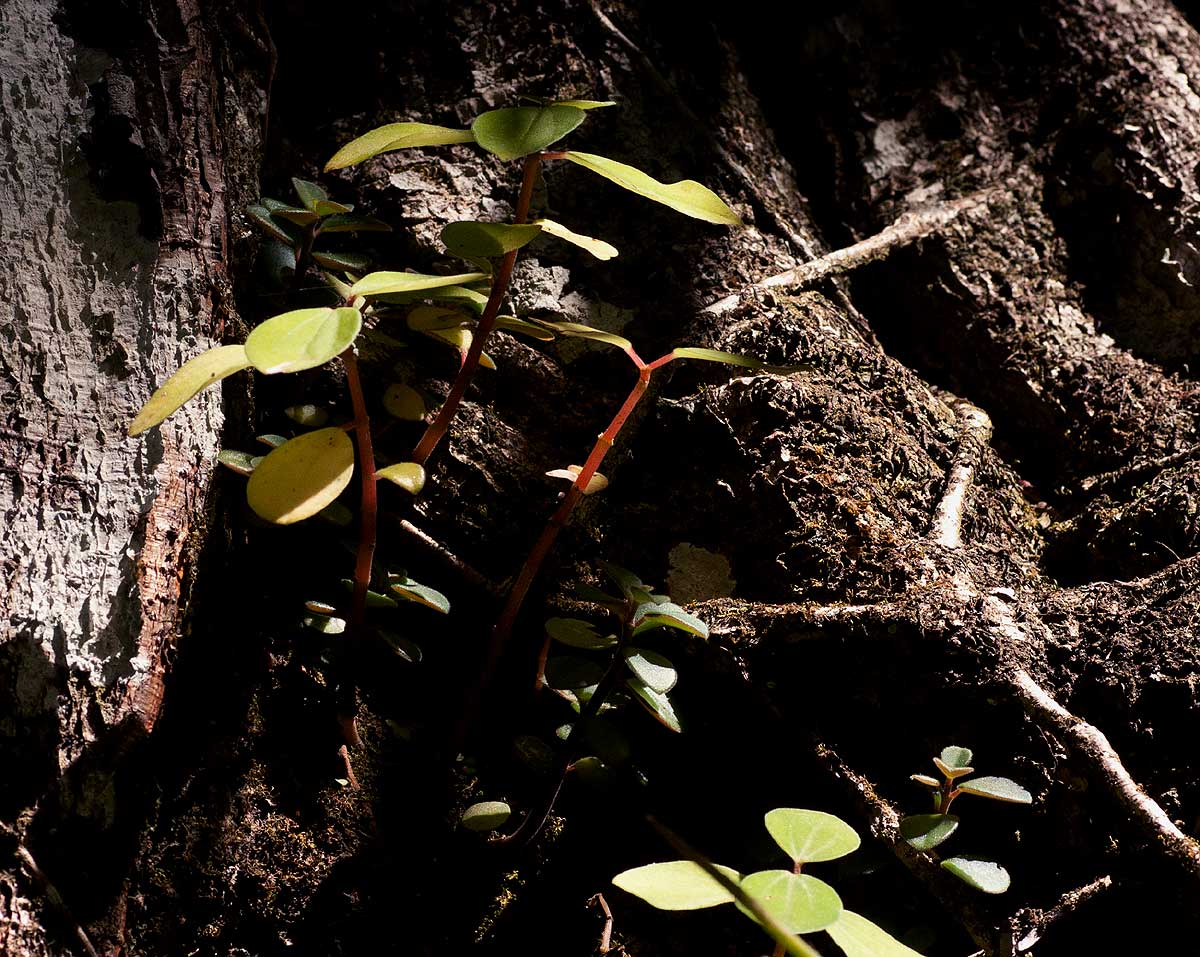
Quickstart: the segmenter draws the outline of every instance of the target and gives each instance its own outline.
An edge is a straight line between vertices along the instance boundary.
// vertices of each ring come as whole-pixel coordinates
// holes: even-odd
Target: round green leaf
[[[941,844],[951,836],[958,827],[959,818],[953,815],[935,814],[910,815],[900,821],[899,832],[908,844],[921,851],[929,851]]]
[[[513,741],[513,756],[521,763],[536,773],[548,773],[552,771],[556,763],[554,750],[542,739],[534,735],[520,735]]]
[[[635,694],[638,701],[653,717],[670,730],[681,734],[682,727],[671,703],[667,696],[648,687],[645,683],[635,676],[627,679],[626,684]]]
[[[670,861],[650,864],[624,871],[614,877],[612,881],[615,886],[642,899],[656,908],[666,910],[695,910],[733,902],[734,897],[698,865],[691,861]],[[734,881],[739,880],[740,874],[731,868],[716,865],[719,870]]]
[[[607,261],[615,257],[620,253],[615,247],[605,241],[577,233],[554,221],[546,219],[539,219],[534,221],[534,225],[540,226],[543,232],[582,248],[598,259]]]
[[[846,957],[921,957],[920,954],[898,941],[880,927],[858,914],[844,909],[839,919],[824,930],[844,952]]]
[[[261,324],[252,331],[245,344],[246,356],[259,371],[268,374],[296,372],[322,365],[338,355],[352,344],[361,329],[362,319],[359,309],[342,307],[294,310],[274,317]]]
[[[161,386],[155,391],[129,426],[128,435],[135,436],[160,423],[202,390],[226,377],[251,365],[244,346],[238,345],[227,345],[211,349],[187,361]]]
[[[1010,878],[1008,872],[1001,866],[993,862],[977,858],[958,857],[942,860],[941,866],[971,886],[985,893],[994,894],[1004,893],[1010,887]]]
[[[506,108],[487,112],[476,118],[470,130],[480,145],[503,160],[513,160],[536,152],[552,144],[578,127],[586,117],[584,111],[574,106],[557,105]]]
[[[574,761],[570,769],[579,776],[582,781],[592,788],[605,789],[611,787],[615,782],[615,776],[612,770],[603,760],[595,756],[587,756]]]
[[[255,437],[257,441],[271,448],[275,448],[285,443],[288,439],[284,436],[273,434],[266,434]]]
[[[307,627],[328,635],[342,634],[346,627],[346,621],[340,618],[317,614],[310,614],[303,619],[303,624]]]
[[[976,795],[1011,803],[1032,804],[1032,795],[1020,785],[1008,778],[988,776],[973,779],[957,783],[956,788],[963,793]]]
[[[376,479],[385,479],[395,484],[414,495],[419,494],[425,483],[426,476],[425,469],[420,464],[412,462],[404,462],[388,466],[376,472]]]
[[[419,392],[409,386],[397,383],[388,387],[383,396],[383,405],[387,412],[397,418],[408,421],[419,421],[423,419],[426,411],[425,404]]]
[[[531,224],[517,225],[472,221],[450,223],[441,230],[441,240],[450,254],[461,257],[484,258],[500,256],[525,245],[539,235],[542,227]]]
[[[629,647],[622,651],[627,666],[648,688],[661,694],[669,692],[677,683],[678,674],[672,663],[664,656],[648,649]]]
[[[461,820],[463,826],[470,830],[481,832],[490,831],[500,827],[506,822],[511,815],[511,808],[507,803],[499,801],[489,801],[473,804],[464,811]]]
[[[332,502],[350,482],[354,469],[354,448],[347,434],[339,428],[327,428],[300,435],[271,451],[254,469],[247,486],[247,500],[254,512],[267,521],[277,524],[290,524],[312,516]]]
[[[686,180],[666,185],[634,167],[598,155],[573,151],[565,152],[565,158],[608,179],[630,191],[665,205],[693,218],[717,224],[736,226],[743,225],[739,217],[713,192],[698,182]]]
[[[391,123],[377,128],[353,140],[338,150],[325,166],[326,172],[351,166],[382,153],[406,148],[445,145],[472,142],[475,138],[470,131],[453,129],[434,125],[414,122]]]
[[[835,815],[813,810],[786,808],[777,808],[767,813],[764,820],[767,830],[782,850],[795,862],[809,863],[827,861],[842,857],[856,850],[861,842],[857,832]]]
[[[485,273],[479,272],[442,276],[403,272],[392,272],[385,271],[370,273],[359,280],[350,288],[353,296],[369,296],[396,293],[408,293],[461,285],[488,278]]]
[[[770,916],[779,922],[788,933],[799,934],[810,933],[829,927],[837,921],[842,911],[841,899],[830,885],[809,875],[797,874],[784,870],[769,870],[748,875],[741,882],[742,889],[760,903]],[[739,910],[756,920],[753,914],[739,902]]]
[[[616,635],[599,635],[593,625],[583,620],[563,618],[551,618],[545,622],[545,629],[548,635],[555,640],[571,647],[592,650],[598,650],[611,647],[617,643]]]
[[[941,762],[951,769],[963,768],[971,766],[973,758],[973,753],[970,749],[954,746],[949,746],[942,750],[940,757]]]

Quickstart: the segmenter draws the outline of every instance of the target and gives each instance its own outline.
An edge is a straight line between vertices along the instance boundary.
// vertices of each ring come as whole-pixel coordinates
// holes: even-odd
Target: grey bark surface
[[[107,951],[133,954],[591,952],[600,925],[583,903],[619,870],[667,855],[638,817],[650,809],[723,863],[766,866],[760,814],[774,805],[833,809],[874,838],[859,871],[837,879],[846,901],[932,954],[1071,955],[1099,946],[1146,950],[1198,930],[1200,659],[1194,636],[1200,536],[1196,465],[1200,36],[1182,12],[1162,0],[971,4],[957,15],[878,0],[762,32],[733,14],[687,33],[655,3],[491,2],[349,6],[358,48],[330,70],[326,4],[296,0],[272,11],[281,72],[272,89],[267,34],[228,8],[155,8],[166,50],[140,37],[116,68],[34,0],[2,6],[4,110],[15,160],[0,172],[5,304],[2,453],[6,635],[0,658],[14,704],[3,756],[21,771],[0,812],[16,822],[93,750],[104,783],[125,758],[92,744],[124,720],[150,731],[152,806],[109,851],[123,859],[98,891],[75,879],[65,897]],[[556,499],[544,471],[580,461],[634,378],[622,356],[576,341],[543,347],[501,336],[489,348],[499,367],[475,385],[414,509],[386,495],[379,563],[421,572],[449,595],[457,617],[404,619],[427,658],[418,669],[378,656],[365,665],[357,789],[336,784],[327,684],[283,612],[321,587],[317,554],[334,580],[349,571],[343,539],[259,530],[212,580],[213,617],[184,644],[160,725],[161,652],[181,628],[190,537],[203,535],[208,467],[222,415],[214,393],[143,442],[124,439],[124,424],[155,382],[203,345],[272,314],[246,269],[255,242],[239,209],[255,194],[267,89],[274,133],[262,174],[267,192],[318,169],[342,142],[384,122],[412,119],[457,126],[522,94],[616,97],[622,108],[596,112],[570,145],[715,187],[749,224],[734,232],[692,223],[561,164],[547,166],[534,211],[615,243],[622,255],[602,266],[547,239],[523,251],[512,296],[517,313],[619,330],[648,358],[685,343],[807,366],[788,376],[670,365],[603,467],[612,485],[578,512],[535,591],[467,756],[449,772],[437,762],[437,731],[495,613],[493,595],[415,546],[404,518],[496,583],[512,576]],[[524,696],[545,617],[570,610],[569,587],[612,559],[687,596],[713,630],[709,645],[673,644],[683,736],[636,731],[647,773],[644,806],[567,794],[542,839],[519,854],[488,849],[453,827],[463,805],[501,795],[524,811],[545,788],[511,767],[512,740],[535,726]],[[509,216],[517,170],[466,146],[391,153],[321,181],[398,230],[371,246],[383,268],[458,269],[436,251],[447,220]],[[963,808],[961,852],[992,855],[1013,871],[1013,890],[994,899],[969,890],[897,836],[900,817],[927,809],[908,777],[948,743],[973,747],[981,773],[1010,775],[1034,792],[1033,808]],[[737,954],[765,944],[734,914],[663,916],[613,893],[616,939],[632,953]],[[368,335],[362,363],[371,395],[398,376],[439,397],[455,369],[446,353],[417,342],[396,354]],[[2,913],[14,954],[70,951],[70,931],[14,870]],[[148,173],[114,202],[87,177],[99,102]],[[339,382],[314,376],[262,387],[258,429],[278,431],[282,405],[312,396],[346,412]],[[380,439],[379,454],[399,461],[418,434],[399,424]],[[31,847],[69,865],[60,835],[32,827]],[[111,815],[107,792],[71,785],[72,804]],[[231,601],[263,606],[263,621],[222,619]]]

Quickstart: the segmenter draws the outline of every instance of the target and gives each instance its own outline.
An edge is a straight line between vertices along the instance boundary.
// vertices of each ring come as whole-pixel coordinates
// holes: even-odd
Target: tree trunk
[[[111,17],[11,0],[0,11],[0,110],[13,158],[0,174],[5,302],[3,472],[5,639],[4,818],[14,851],[0,905],[11,953],[75,952],[84,933],[107,953],[591,952],[602,920],[585,902],[603,891],[629,952],[711,954],[762,950],[760,932],[729,909],[667,917],[610,887],[617,871],[672,854],[641,820],[647,811],[739,871],[777,866],[762,842],[761,813],[781,805],[833,810],[874,840],[834,882],[845,901],[927,954],[1054,955],[1151,947],[1200,930],[1198,719],[1196,425],[1200,37],[1182,12],[1162,0],[1077,0],[935,11],[875,0],[774,25],[764,8],[723,10],[684,33],[671,11],[643,3],[279,4],[262,24],[235,5],[122,4]],[[703,363],[667,365],[603,468],[612,485],[578,512],[543,572],[458,762],[442,751],[484,650],[498,586],[515,573],[555,502],[545,471],[581,461],[636,377],[621,353],[565,339],[546,347],[499,336],[415,507],[386,496],[379,563],[408,569],[450,595],[449,619],[409,608],[392,625],[425,649],[419,666],[372,651],[356,660],[364,746],[349,755],[359,786],[343,786],[332,689],[295,610],[350,570],[339,532],[253,529],[243,547],[244,509],[226,517],[206,504],[223,409],[214,391],[143,440],[125,438],[126,423],[151,389],[183,360],[285,308],[249,267],[257,243],[241,210],[260,189],[282,199],[347,140],[387,121],[418,120],[455,127],[522,96],[618,98],[620,109],[594,111],[569,146],[615,157],[667,181],[696,178],[724,196],[749,225],[732,232],[686,220],[562,163],[546,165],[534,210],[620,247],[607,264],[540,241],[522,252],[511,299],[517,314],[598,325],[631,338],[647,359],[681,344],[725,349],[804,370],[768,376]],[[712,627],[708,645],[677,641],[679,737],[627,717],[644,788],[597,800],[571,780],[542,837],[520,852],[486,846],[454,826],[470,802],[502,796],[521,812],[537,806],[548,785],[513,760],[514,740],[569,720],[527,699],[545,617],[568,613],[570,589],[607,558],[661,583]],[[397,229],[369,246],[382,269],[459,270],[437,241],[447,221],[510,217],[518,165],[460,146],[390,153],[321,182]],[[980,773],[1014,777],[1035,795],[1031,809],[963,797],[952,854],[990,856],[1012,872],[1012,889],[993,898],[971,890],[899,838],[899,817],[928,810],[912,775],[948,744],[971,747]],[[316,375],[262,382],[256,420],[238,384],[227,386],[230,446],[291,427],[280,410],[302,399],[350,414],[342,383]],[[397,374],[441,397],[455,368],[418,342],[395,354],[378,334],[361,342],[370,403]],[[420,431],[401,422],[380,436],[380,456],[402,461]],[[421,548],[401,518],[442,544]]]

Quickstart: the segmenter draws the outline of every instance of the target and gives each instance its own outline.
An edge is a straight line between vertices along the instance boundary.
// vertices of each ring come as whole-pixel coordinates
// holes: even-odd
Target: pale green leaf
[[[678,679],[678,673],[671,661],[664,656],[652,650],[635,647],[626,647],[622,653],[626,664],[634,674],[650,689],[661,694],[666,694],[674,687]]]
[[[445,595],[434,589],[402,576],[398,576],[391,579],[389,583],[391,590],[402,598],[428,607],[443,614],[448,614],[451,605]]]
[[[310,614],[303,619],[303,624],[309,628],[330,635],[343,634],[346,628],[346,621],[340,618],[328,616],[321,614]]]
[[[624,871],[614,877],[612,883],[619,888],[642,899],[656,908],[664,910],[696,910],[734,902],[734,896],[693,861],[680,860],[650,864]],[[739,873],[731,868],[716,864],[717,869],[734,881],[741,879]]]
[[[337,356],[353,343],[362,326],[362,318],[358,308],[334,308],[301,309],[278,315],[257,326],[246,340],[246,356],[257,369],[265,374],[290,373],[320,366]]]
[[[649,687],[640,679],[635,676],[627,679],[626,684],[635,693],[636,699],[653,717],[670,730],[680,734],[682,730],[681,724],[670,701],[665,694],[656,691]]]
[[[496,328],[525,335],[538,340],[547,342],[553,341],[555,337],[554,333],[538,325],[524,321],[512,316],[496,316]]]
[[[276,524],[290,524],[314,515],[334,500],[350,481],[354,470],[354,447],[347,434],[340,428],[327,428],[301,435],[270,452],[254,470],[247,487],[247,499],[250,506],[261,518]]]
[[[546,621],[545,628],[548,635],[555,640],[569,646],[583,649],[598,650],[611,647],[617,643],[616,635],[600,635],[591,623],[579,619],[559,618],[551,618]]]
[[[375,129],[353,140],[338,150],[325,166],[326,172],[351,166],[379,154],[406,148],[446,145],[473,142],[475,138],[470,131],[453,129],[429,124],[413,122],[400,122],[386,125]]]
[[[284,413],[292,420],[303,427],[319,427],[325,424],[329,418],[327,410],[314,404],[299,404],[285,408]]]
[[[952,767],[948,765],[936,756],[932,761],[945,778],[952,780],[973,773],[974,768],[969,766],[959,767]]]
[[[1010,877],[1007,871],[997,863],[977,858],[957,857],[943,860],[941,866],[971,886],[985,893],[992,894],[1004,893],[1010,887]]]
[[[477,143],[503,160],[513,160],[539,151],[552,144],[578,127],[585,117],[585,112],[576,106],[552,105],[508,108],[486,112],[475,119],[471,128]]]
[[[557,322],[545,321],[541,323],[561,335],[609,344],[624,350],[632,350],[632,343],[627,339],[619,335],[585,325],[571,322]]]
[[[261,457],[253,456],[248,453],[234,450],[222,450],[218,453],[217,461],[222,465],[243,476],[248,476],[252,474]]]
[[[976,795],[1011,803],[1032,804],[1032,795],[1024,788],[1009,778],[989,776],[971,779],[957,784],[957,789],[963,793]]]
[[[155,391],[129,426],[128,435],[135,436],[160,423],[205,388],[236,372],[247,368],[252,364],[247,355],[245,347],[240,345],[227,345],[213,348],[187,361],[161,386]]]
[[[256,441],[271,448],[275,448],[284,444],[288,439],[284,436],[273,434],[264,434],[256,437]]]
[[[422,465],[412,462],[404,462],[388,466],[376,472],[376,479],[385,479],[414,495],[419,494],[425,484],[426,476],[425,470]]]
[[[709,634],[707,626],[704,622],[688,613],[676,603],[647,601],[639,605],[632,618],[633,634],[637,635],[657,627],[671,627],[705,639]]]
[[[971,765],[973,758],[973,752],[969,749],[956,746],[947,746],[940,754],[940,758],[941,762],[951,769],[967,767]]]
[[[493,830],[502,826],[511,817],[511,808],[507,803],[499,801],[490,801],[473,804],[464,811],[461,820],[463,826],[470,830],[481,832]]]
[[[902,819],[899,828],[900,834],[908,844],[921,851],[930,851],[948,839],[958,827],[959,818],[953,815],[935,813],[909,816]]]
[[[406,317],[406,325],[413,331],[426,332],[460,328],[472,323],[471,317],[456,309],[439,306],[422,305],[410,310]]]
[[[748,875],[741,880],[741,888],[752,897],[788,932],[794,934],[810,933],[829,927],[837,921],[842,911],[841,899],[830,885],[810,875],[793,873],[785,870],[767,870]],[[751,911],[738,902],[738,909],[757,921]]]
[[[396,383],[391,385],[385,390],[382,400],[385,410],[394,417],[408,421],[421,421],[426,413],[425,405],[420,393],[408,385]]]
[[[610,260],[618,255],[618,250],[610,244],[602,240],[574,232],[565,226],[554,221],[546,219],[538,219],[532,224],[541,227],[542,232],[578,246],[600,260]]]
[[[440,287],[459,286],[487,278],[485,273],[479,272],[441,276],[402,272],[374,272],[363,277],[350,288],[354,296],[368,296],[392,293],[406,293],[436,289]]]
[[[449,223],[441,232],[441,240],[450,254],[462,257],[477,257],[484,258],[500,256],[520,248],[538,236],[541,231],[541,226],[530,224],[518,225],[472,221]]]
[[[622,567],[610,562],[602,561],[600,565],[605,574],[619,587],[626,598],[632,598],[634,589],[645,589],[645,585],[638,576]]]
[[[588,110],[609,107],[618,105],[616,101],[604,101],[585,99],[570,99],[566,100],[556,101],[556,105],[567,106],[571,106],[583,110]]]
[[[824,929],[841,949],[847,957],[923,957],[919,953],[906,946],[869,920],[854,912],[843,910],[838,920]]]
[[[780,373],[796,372],[797,368],[770,365],[754,358],[718,350],[696,347],[681,347],[672,350],[672,355],[678,359],[689,359],[709,361],[758,370]]]
[[[930,776],[922,774],[912,774],[910,779],[927,787],[934,788],[940,787],[941,783],[936,779]]]
[[[779,846],[794,862],[809,863],[827,861],[842,857],[857,849],[861,842],[857,832],[835,815],[813,810],[789,808],[777,808],[765,814],[765,824],[769,833]]]
[[[716,194],[698,182],[686,180],[666,185],[636,168],[599,155],[573,151],[567,151],[565,158],[606,178],[628,190],[665,205],[693,218],[716,224],[736,226],[743,225],[737,214]]]

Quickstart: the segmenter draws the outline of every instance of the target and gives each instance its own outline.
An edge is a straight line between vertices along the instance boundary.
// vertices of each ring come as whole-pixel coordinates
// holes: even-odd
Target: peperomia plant
[[[492,366],[483,349],[496,328],[545,340],[561,334],[603,342],[623,350],[638,371],[637,381],[582,465],[553,471],[572,483],[518,573],[493,630],[485,677],[501,654],[526,595],[559,532],[581,498],[607,484],[598,469],[658,369],[678,358],[715,361],[756,369],[772,368],[756,360],[704,348],[677,348],[647,363],[626,338],[580,324],[531,321],[502,313],[519,250],[537,236],[548,235],[576,245],[602,260],[618,255],[615,247],[545,218],[529,218],[534,189],[542,163],[571,162],[630,191],[700,220],[729,227],[742,224],[736,213],[709,188],[690,180],[667,184],[617,160],[588,153],[546,149],[583,124],[590,110],[615,105],[609,101],[570,100],[486,111],[465,130],[412,122],[395,123],[375,129],[342,147],[326,165],[326,171],[344,168],[393,150],[473,143],[503,161],[521,161],[522,176],[512,223],[469,221],[448,224],[440,234],[447,253],[469,262],[470,270],[443,274],[390,271],[363,273],[364,258],[314,251],[316,238],[331,232],[384,229],[385,225],[331,200],[318,185],[295,179],[300,206],[264,200],[249,209],[251,218],[286,247],[294,262],[296,288],[307,271],[321,265],[331,301],[323,306],[290,310],[265,320],[239,345],[222,345],[188,361],[150,398],[129,429],[132,436],[158,424],[201,390],[238,371],[253,368],[266,375],[296,373],[337,360],[343,365],[353,411],[352,420],[279,441],[261,461],[245,455],[229,463],[248,473],[247,500],[257,515],[274,524],[291,524],[332,509],[357,472],[360,477],[359,538],[344,640],[352,645],[359,638],[372,582],[378,507],[376,482],[388,480],[416,496],[426,483],[425,464],[444,436],[479,366]],[[453,344],[460,351],[460,367],[450,390],[407,460],[382,466],[376,461],[368,403],[359,372],[355,344],[366,323],[380,329],[396,313],[404,314],[407,328]],[[425,419],[423,400],[407,383],[395,383],[384,397],[383,406],[401,418]],[[446,612],[449,608],[442,595],[403,576],[388,581],[397,596]],[[342,708],[349,743],[358,743],[352,719],[357,706],[353,691],[343,680]]]
[[[602,616],[600,626],[581,618],[554,617],[545,622],[546,637],[539,660],[537,686],[548,688],[569,705],[575,716],[557,729],[559,765],[553,788],[539,809],[527,816],[518,831],[501,841],[532,840],[543,826],[554,805],[565,778],[573,772],[599,780],[610,774],[610,766],[625,763],[631,751],[623,733],[608,721],[605,714],[632,698],[662,725],[677,734],[683,730],[670,696],[679,674],[671,659],[651,646],[665,628],[703,640],[708,638],[707,625],[627,570],[610,563],[603,563],[604,572],[621,593],[616,596],[586,585],[579,588],[579,598],[594,605]],[[486,802],[468,807],[461,819],[465,828],[481,831],[494,830],[505,823],[508,813],[500,813],[500,802]],[[550,654],[555,645],[568,649],[568,653]],[[550,749],[540,743],[536,750],[543,754]]]
[[[762,925],[763,921],[748,905],[755,902],[770,920],[765,926],[777,942],[776,954],[792,953],[811,954],[816,951],[793,936],[825,931],[848,957],[916,957],[920,956],[865,917],[843,908],[841,898],[828,883],[802,871],[806,865],[834,860],[852,853],[861,845],[857,833],[838,817],[821,811],[778,807],[764,816],[767,831],[791,863],[791,868],[759,871],[743,875],[731,867],[690,859],[653,863],[621,872],[613,878],[613,884],[662,910],[694,910],[734,903],[738,909]],[[726,878],[719,882],[714,875],[714,869]]]
[[[932,760],[942,778],[921,774],[910,775],[912,780],[931,790],[935,813],[907,816],[900,823],[900,834],[910,845],[923,852],[931,851],[946,841],[958,828],[960,818],[949,813],[952,803],[963,794],[975,795],[1009,803],[1032,804],[1032,796],[1025,788],[1008,778],[992,776],[967,779],[974,771],[972,750],[950,745]],[[975,857],[954,857],[941,860],[941,866],[971,886],[986,893],[1001,894],[1011,885],[1008,872],[999,863]]]

